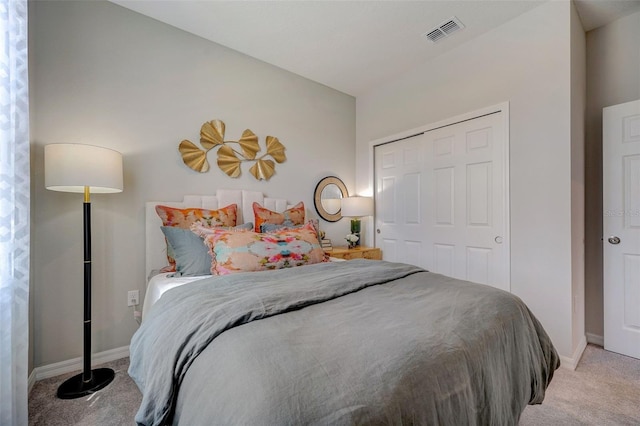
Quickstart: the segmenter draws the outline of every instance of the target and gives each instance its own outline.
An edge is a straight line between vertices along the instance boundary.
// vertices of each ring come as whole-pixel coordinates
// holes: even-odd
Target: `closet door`
[[[374,151],[376,180],[375,201],[376,246],[381,248],[384,260],[407,263],[429,269],[430,265],[426,253],[429,228],[425,220],[425,213],[429,208],[424,204],[429,202],[425,187],[428,178],[426,168],[424,134],[410,138],[375,147]]]
[[[410,263],[444,275],[490,285],[509,291],[508,220],[508,199],[506,142],[507,138],[502,112],[492,114],[431,130],[414,137],[374,147],[376,214],[376,245],[381,248],[385,260]]]

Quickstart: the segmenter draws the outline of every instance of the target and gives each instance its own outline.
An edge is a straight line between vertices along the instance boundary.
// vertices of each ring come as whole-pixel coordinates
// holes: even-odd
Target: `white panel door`
[[[499,112],[426,132],[421,135],[375,147],[376,245],[381,248],[385,260],[406,262],[446,275],[509,290],[509,260],[508,256],[507,209],[508,189],[506,183],[507,162],[505,146],[507,142],[503,113]]]
[[[424,146],[420,141],[425,136],[417,136],[409,139],[375,147],[375,164],[377,179],[375,199],[376,211],[376,230],[380,231],[376,236],[376,246],[381,248],[385,260],[409,263],[426,268],[424,249],[427,229],[423,221],[424,163]]]
[[[604,243],[604,335],[605,349],[640,359],[640,100],[610,107],[603,109],[603,201],[604,215],[603,219]]]

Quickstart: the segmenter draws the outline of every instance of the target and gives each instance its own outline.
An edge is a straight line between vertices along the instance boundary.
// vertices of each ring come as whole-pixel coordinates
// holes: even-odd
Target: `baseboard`
[[[603,336],[597,335],[590,333],[586,333],[587,342],[596,345],[603,347],[604,347],[604,340]]]
[[[561,355],[560,358],[561,363],[561,367],[566,368],[570,370],[575,370],[586,348],[587,344],[587,340],[586,336],[583,336],[578,345],[571,358],[566,357]]]
[[[30,393],[36,381],[36,369],[33,369],[31,373],[29,374],[28,379],[28,393]]]
[[[33,377],[33,383],[40,380],[76,371],[82,370],[83,366],[83,361],[82,357],[72,359],[35,368],[29,377],[29,391],[33,385],[32,384],[32,375]],[[101,364],[119,359],[124,358],[129,356],[129,346],[122,347],[92,354],[92,366]]]

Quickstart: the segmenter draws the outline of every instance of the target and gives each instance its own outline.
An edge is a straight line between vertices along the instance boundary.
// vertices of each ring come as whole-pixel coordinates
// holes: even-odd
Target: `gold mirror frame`
[[[344,183],[338,178],[334,176],[329,176],[322,179],[317,185],[314,192],[314,206],[319,216],[324,220],[330,222],[338,222],[342,217],[340,208],[336,213],[331,213],[327,212],[322,203],[322,192],[330,185],[336,185],[341,194],[342,198],[348,197],[348,191]]]

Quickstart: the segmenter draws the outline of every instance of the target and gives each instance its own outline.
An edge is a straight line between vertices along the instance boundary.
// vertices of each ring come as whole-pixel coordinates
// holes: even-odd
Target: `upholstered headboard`
[[[235,203],[238,207],[237,225],[247,222],[253,222],[253,202],[257,202],[269,210],[281,212],[288,208],[286,199],[264,197],[261,192],[241,190],[217,190],[215,195],[185,195],[183,201],[179,202],[171,201],[150,201],[146,203],[146,210],[145,217],[146,223],[145,256],[146,264],[145,271],[148,279],[152,271],[158,270],[167,265],[165,238],[161,230],[162,222],[155,210],[156,205],[161,204],[166,206],[183,208],[190,207],[210,209],[217,209]]]

